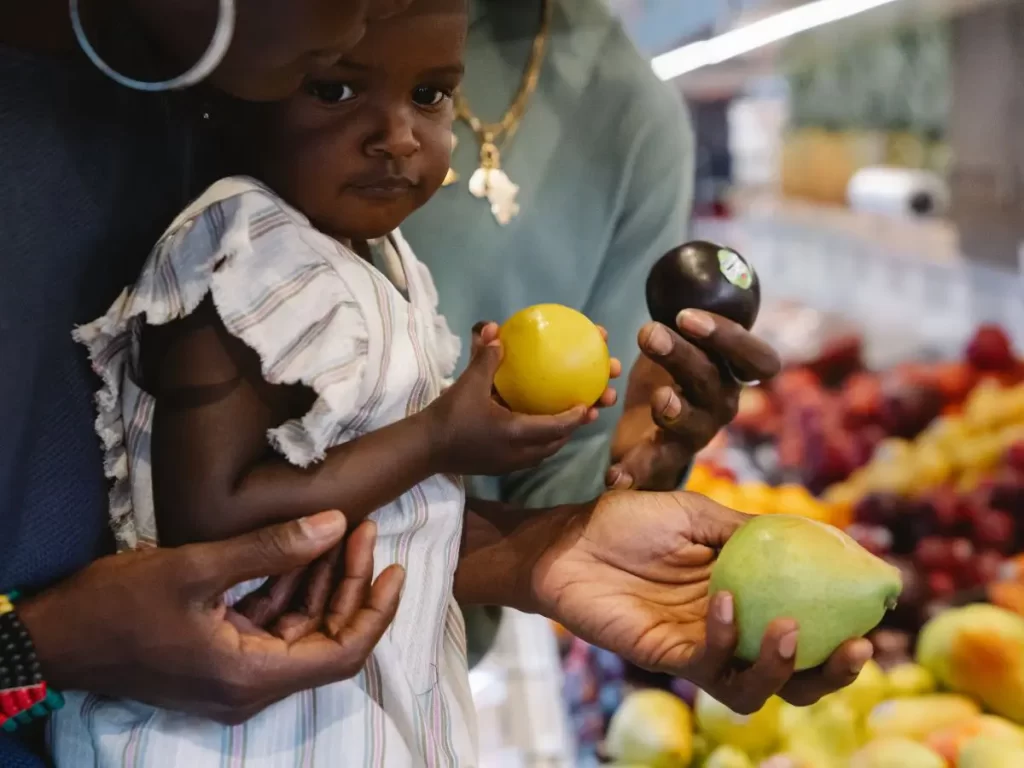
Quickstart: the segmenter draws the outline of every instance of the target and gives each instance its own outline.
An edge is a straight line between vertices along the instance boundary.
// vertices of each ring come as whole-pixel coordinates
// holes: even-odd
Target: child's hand
[[[450,388],[428,408],[440,471],[454,474],[477,475],[498,475],[535,466],[562,448],[576,429],[595,420],[601,407],[615,404],[616,392],[609,387],[596,404],[589,407],[581,405],[555,416],[535,416],[511,412],[494,392],[494,377],[501,360],[502,353],[496,323],[487,323],[474,327],[472,357],[469,367]],[[621,373],[621,363],[612,359],[611,374],[615,378]]]

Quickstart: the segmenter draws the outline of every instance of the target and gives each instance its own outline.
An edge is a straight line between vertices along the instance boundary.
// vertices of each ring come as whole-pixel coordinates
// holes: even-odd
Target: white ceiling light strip
[[[737,57],[799,33],[891,3],[896,0],[817,0],[787,11],[781,12],[710,39],[689,44],[656,57],[651,61],[654,72],[661,80],[670,80],[692,71]]]

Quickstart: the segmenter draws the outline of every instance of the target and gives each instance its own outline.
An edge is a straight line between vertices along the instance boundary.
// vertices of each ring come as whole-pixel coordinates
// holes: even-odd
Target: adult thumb
[[[226,541],[197,544],[180,548],[178,552],[183,556],[182,567],[193,571],[182,575],[195,587],[196,598],[209,599],[244,581],[281,575],[308,565],[340,542],[346,532],[347,520],[340,511],[327,511],[286,523],[261,529]]]
[[[689,508],[691,519],[692,540],[696,543],[715,549],[721,548],[736,531],[752,518],[752,516],[726,507],[706,497],[691,492],[677,492],[678,496],[682,497]]]

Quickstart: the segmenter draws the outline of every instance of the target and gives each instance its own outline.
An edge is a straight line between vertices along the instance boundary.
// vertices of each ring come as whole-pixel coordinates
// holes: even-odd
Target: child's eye
[[[350,100],[356,96],[355,92],[351,86],[342,82],[310,81],[305,84],[304,88],[305,92],[320,101],[326,104],[339,104]]]
[[[421,106],[439,106],[445,99],[449,98],[451,94],[441,89],[430,86],[419,86],[414,89],[412,94],[413,102]]]

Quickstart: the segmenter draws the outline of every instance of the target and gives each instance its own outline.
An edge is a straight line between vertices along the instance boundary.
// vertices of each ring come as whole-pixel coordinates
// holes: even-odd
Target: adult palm
[[[740,714],[758,710],[775,693],[796,704],[805,705],[852,682],[871,655],[871,644],[864,639],[845,643],[820,669],[793,674],[798,628],[793,620],[777,619],[766,632],[758,661],[751,665],[743,665],[733,658],[737,637],[731,595],[724,594],[708,599],[709,578],[717,551],[748,517],[691,493],[644,494],[611,492],[602,497],[587,513],[579,515],[536,564],[532,587],[543,612],[580,637],[615,652],[639,666],[689,679]]]

